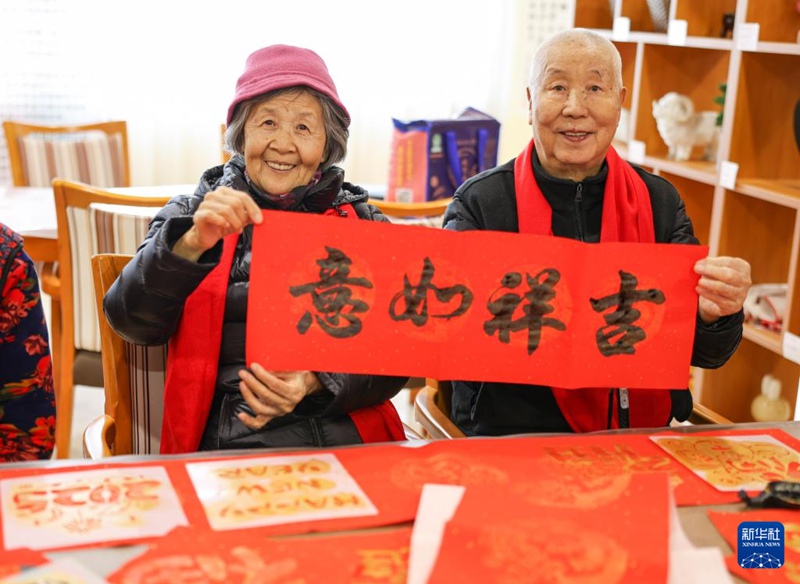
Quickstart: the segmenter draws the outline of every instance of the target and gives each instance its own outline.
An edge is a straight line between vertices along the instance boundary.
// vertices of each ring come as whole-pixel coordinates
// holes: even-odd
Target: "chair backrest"
[[[432,439],[448,439],[465,437],[464,433],[452,422],[450,416],[452,401],[452,383],[448,381],[437,380],[428,378],[426,382],[426,386],[420,390],[415,399],[414,408],[415,419]],[[700,403],[694,403],[688,422],[693,425],[716,424],[727,425],[733,423]]]
[[[223,164],[227,162],[231,157],[230,153],[226,151],[225,146],[225,139],[227,128],[226,124],[221,124],[220,131],[221,139],[220,137],[221,159]]]
[[[126,121],[117,121],[71,126],[46,126],[7,121],[3,123],[7,144],[13,184],[17,186],[31,186],[48,187],[54,178],[74,180],[105,188],[130,186],[130,174],[127,129]]]
[[[688,420],[689,423],[695,425],[715,424],[722,425],[728,425],[733,424],[733,422],[700,403],[695,402],[693,405],[693,409]]]
[[[384,213],[393,223],[410,224],[441,228],[445,211],[452,198],[443,199],[416,203],[406,203],[376,199],[370,199],[369,202],[374,205]]]
[[[131,344],[120,337],[110,326],[105,317],[103,309],[103,297],[124,267],[133,256],[125,254],[95,254],[92,259],[95,298],[102,340],[102,356],[105,386],[105,420],[113,420],[115,431],[103,433],[106,441],[114,441],[105,445],[113,455],[158,453],[163,413],[163,391],[166,372],[166,345],[148,347]]]
[[[60,316],[59,333],[54,329],[53,345],[56,349],[56,397],[59,422],[56,429],[56,447],[59,458],[68,457],[72,422],[72,409],[76,355],[79,350],[98,354],[101,350],[101,340],[92,281],[91,257],[96,253],[111,252],[134,254],[144,237],[151,217],[168,202],[170,196],[140,196],[117,194],[82,183],[56,179],[53,184],[58,229],[59,289],[58,309]],[[130,207],[139,207],[138,213]]]
[[[466,437],[464,433],[454,424],[450,418],[452,390],[452,384],[448,381],[440,381],[428,378],[425,386],[416,395],[414,405],[415,420],[419,423],[430,438],[437,439],[450,439]]]

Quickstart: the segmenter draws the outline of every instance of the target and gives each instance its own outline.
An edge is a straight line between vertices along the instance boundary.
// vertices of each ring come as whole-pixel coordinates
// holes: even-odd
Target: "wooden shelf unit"
[[[800,212],[800,156],[792,131],[792,113],[800,95],[800,15],[788,0],[668,0],[671,27],[685,23],[686,39],[656,31],[645,0],[576,0],[575,26],[593,29],[613,41],[623,57],[623,80],[629,92],[624,107],[630,110],[628,143],[614,143],[621,155],[627,158],[632,139],[645,145],[644,167],[668,179],[680,191],[700,242],[709,246],[711,255],[737,255],[751,262],[753,283],[788,283],[788,293],[784,329],[778,334],[746,324],[743,342],[728,364],[716,370],[693,369],[692,388],[697,400],[735,422],[753,421],[749,406],[760,390],[762,376],[769,373],[782,381],[783,396],[795,407],[800,373],[797,354],[783,354],[786,335],[800,336]],[[728,84],[716,161],[703,161],[700,149],[693,151],[690,161],[676,162],[667,158],[667,148],[659,134],[652,113],[652,102],[672,90],[692,97],[697,110],[720,110],[713,100],[720,94],[719,84]],[[735,163],[739,168],[733,188],[723,186],[723,163]],[[735,13],[733,37],[721,38],[724,13]],[[757,43],[749,42],[743,31],[751,32],[755,23],[759,26]],[[616,18],[629,18],[630,28],[613,26]]]

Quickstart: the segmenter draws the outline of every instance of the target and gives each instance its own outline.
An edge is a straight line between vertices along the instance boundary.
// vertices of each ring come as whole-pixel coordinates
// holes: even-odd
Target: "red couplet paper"
[[[262,224],[255,227],[247,320],[247,359],[274,370],[309,370],[528,383],[569,388],[599,386],[666,388],[687,386],[697,304],[695,262],[708,252],[703,246],[625,243],[588,244],[561,238],[484,231],[460,232],[293,213],[267,211]]]
[[[614,386],[633,388],[673,388],[687,385],[696,314],[698,276],[693,271],[693,264],[708,253],[705,246],[625,243],[588,244],[561,238],[482,231],[458,232],[295,213],[268,211],[254,230],[246,338],[247,359],[273,370],[314,370],[540,384],[567,388]]]

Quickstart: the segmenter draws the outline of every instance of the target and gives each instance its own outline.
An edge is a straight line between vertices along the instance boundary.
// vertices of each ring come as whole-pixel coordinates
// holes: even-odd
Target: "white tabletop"
[[[21,235],[57,239],[57,224],[55,207],[52,188],[42,187],[6,187],[0,186],[0,221]],[[144,196],[172,196],[180,194],[192,194],[197,186],[193,184],[178,184],[174,185],[116,188],[106,189],[111,193]]]
[[[55,239],[57,235],[57,222],[52,188],[14,187],[0,187],[0,221],[23,236],[35,236]]]

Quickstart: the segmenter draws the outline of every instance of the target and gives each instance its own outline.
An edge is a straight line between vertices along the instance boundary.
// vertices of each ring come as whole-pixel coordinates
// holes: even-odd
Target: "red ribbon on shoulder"
[[[164,411],[160,453],[167,454],[195,452],[199,447],[214,395],[221,345],[225,300],[230,271],[239,234],[231,234],[224,239],[220,262],[204,279],[198,287],[187,299],[179,326],[169,342],[164,397]],[[406,440],[403,425],[393,404],[389,400],[374,406],[349,413],[364,443]],[[341,205],[344,215],[331,207],[324,214],[346,218],[359,219],[351,205]]]
[[[654,224],[649,192],[646,185],[630,164],[621,159],[613,147],[609,147],[606,157],[608,169],[603,202],[600,242],[632,242],[655,243]],[[552,211],[535,178],[532,163],[535,143],[533,139],[515,161],[515,185],[519,224],[519,232],[552,236]],[[586,432],[608,429],[609,407],[614,405],[610,388],[563,389],[553,387],[552,391],[562,413],[574,432]],[[667,424],[671,416],[672,403],[669,390],[652,390],[648,389],[629,392],[629,414],[631,427],[660,427]],[[611,428],[619,428],[618,408],[613,406]]]

